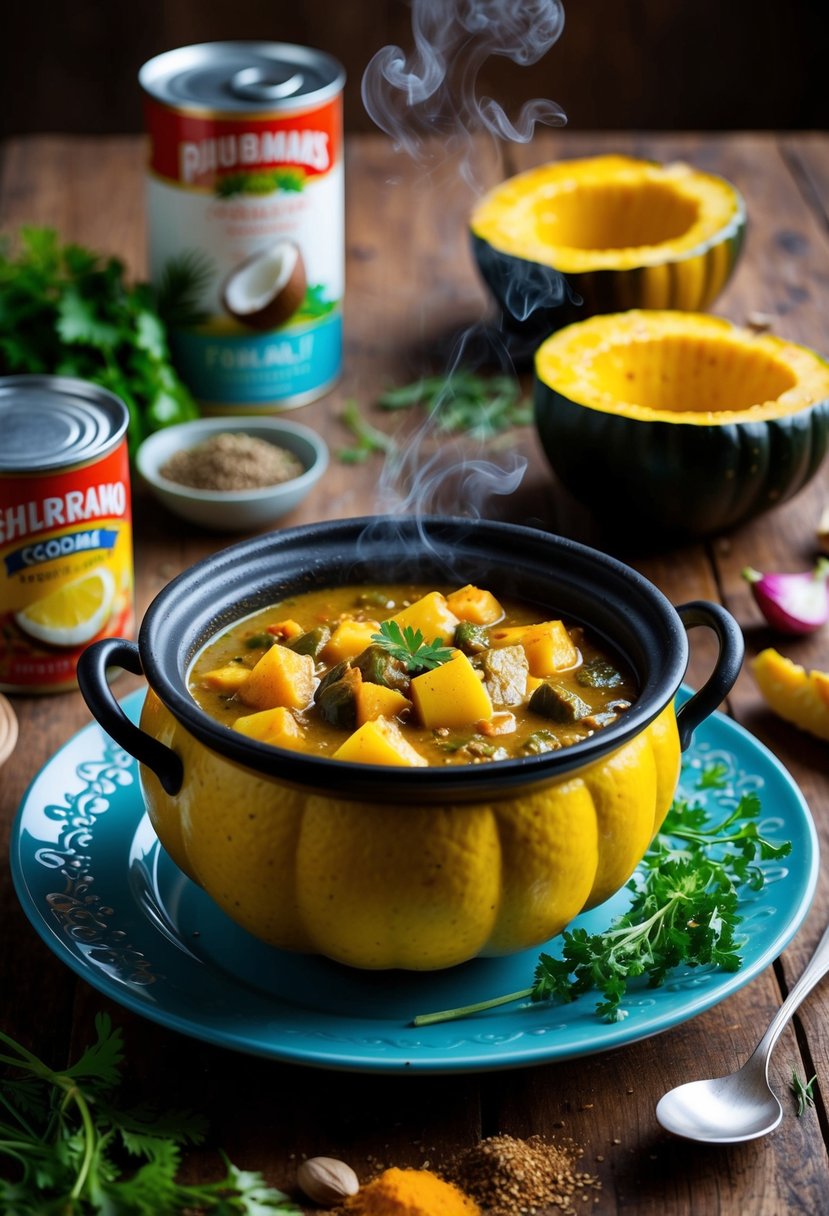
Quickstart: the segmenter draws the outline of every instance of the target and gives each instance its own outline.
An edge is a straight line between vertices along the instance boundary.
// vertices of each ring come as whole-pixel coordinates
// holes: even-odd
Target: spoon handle
[[[808,994],[829,970],[829,927],[828,925],[813,954],[800,977],[775,1015],[752,1055],[764,1059],[767,1067],[769,1057],[782,1031],[801,1003]]]

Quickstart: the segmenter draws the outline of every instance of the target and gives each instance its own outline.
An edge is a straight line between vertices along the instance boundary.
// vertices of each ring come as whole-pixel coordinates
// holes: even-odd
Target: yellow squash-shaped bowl
[[[738,625],[723,608],[700,600],[674,607],[643,576],[609,555],[535,529],[483,520],[372,517],[324,522],[253,537],[205,559],[164,587],[145,613],[137,642],[106,638],[85,650],[79,668],[80,689],[100,724],[139,761],[144,795],[154,828],[171,858],[238,924],[279,949],[321,954],[355,968],[437,970],[483,955],[502,955],[531,948],[554,937],[582,911],[618,892],[636,868],[668,810],[678,779],[680,749],[728,693],[739,669],[744,647]],[[635,671],[640,692],[623,716],[582,741],[539,755],[472,764],[403,768],[271,746],[217,722],[194,701],[187,683],[193,660],[220,630],[307,587],[419,579],[432,588],[451,570],[456,584],[477,578],[596,631]],[[689,656],[688,631],[698,625],[713,630],[720,644],[717,662],[699,692],[674,708]],[[146,676],[148,691],[139,727],[125,718],[106,677],[117,665]]]
[[[364,803],[294,789],[235,764],[200,744],[149,691],[142,717],[142,728],[177,752],[183,761],[184,781],[176,796],[167,796],[154,773],[142,766],[142,784],[152,823],[163,845],[180,868],[207,891],[228,916],[261,939],[283,949],[318,953],[357,968],[441,969],[480,955],[503,955],[534,946],[557,934],[581,911],[604,901],[628,880],[664,819],[678,780],[680,747],[672,704],[632,740],[598,762],[522,795],[474,804],[401,806],[390,803]]]

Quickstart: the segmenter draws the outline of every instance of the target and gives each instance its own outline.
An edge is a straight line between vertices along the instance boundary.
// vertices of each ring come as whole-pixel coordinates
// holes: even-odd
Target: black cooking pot
[[[686,748],[696,727],[725,698],[739,672],[744,648],[740,629],[729,613],[716,604],[699,600],[674,607],[652,583],[620,561],[568,539],[510,524],[449,518],[369,517],[304,526],[252,538],[198,562],[167,585],[149,606],[136,643],[112,638],[92,644],[81,657],[78,672],[80,688],[93,714],[113,738],[157,775],[166,793],[174,794],[182,782],[182,764],[176,753],[129,722],[109,689],[106,669],[114,665],[145,676],[151,689],[176,719],[203,745],[250,769],[302,788],[330,791],[355,799],[392,798],[402,802],[474,801],[558,777],[606,755],[637,735],[673,700],[689,662],[686,629],[705,624],[715,632],[720,646],[715,668],[703,687],[676,711],[680,742]],[[558,614],[589,629],[631,665],[641,690],[632,708],[615,723],[566,749],[486,765],[396,769],[343,762],[270,747],[216,722],[196,704],[187,689],[187,670],[205,643],[236,620],[285,597],[321,587],[374,581],[473,583],[538,605],[546,615]]]

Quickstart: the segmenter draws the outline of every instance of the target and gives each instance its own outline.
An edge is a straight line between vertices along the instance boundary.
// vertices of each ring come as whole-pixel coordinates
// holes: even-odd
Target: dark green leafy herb
[[[803,1081],[793,1069],[790,1086],[797,1103],[797,1117],[802,1117],[809,1107],[814,1107],[815,1101],[813,1088],[817,1078],[814,1074],[809,1081]]]
[[[145,434],[166,425],[197,417],[197,406],[172,367],[164,327],[153,290],[146,284],[127,285],[123,263],[72,244],[61,245],[51,228],[22,228],[19,253],[13,258],[6,241],[0,245],[0,374],[55,373],[91,380],[116,393],[127,405],[130,416],[129,440],[132,452]]]
[[[19,1216],[153,1216],[196,1211],[222,1216],[265,1216],[268,1212],[301,1213],[285,1194],[269,1187],[259,1173],[239,1170],[223,1156],[225,1175],[217,1182],[190,1184],[177,1182],[183,1147],[201,1143],[206,1132],[203,1118],[185,1109],[159,1113],[146,1105],[128,1109],[118,1105],[116,1091],[123,1057],[121,1033],[104,1013],[96,1017],[96,1040],[75,1063],[62,1070],[54,1070],[7,1035],[0,1031],[0,1062],[9,1071],[0,1081],[0,1162],[8,1163],[0,1178],[0,1211]]]
[[[658,987],[674,967],[711,965],[736,972],[742,964],[734,934],[742,918],[738,912],[740,888],[759,891],[766,881],[760,862],[779,859],[791,852],[791,842],[775,843],[762,836],[756,824],[762,808],[756,793],[743,794],[735,808],[717,823],[705,808],[678,798],[628,888],[632,894],[629,911],[615,918],[603,933],[590,934],[580,929],[562,933],[562,958],[541,953],[532,985],[514,993],[461,1008],[415,1017],[414,1025],[451,1020],[520,1000],[568,1002],[589,991],[597,991],[603,998],[596,1006],[599,1016],[612,1023],[627,1015],[620,1005],[633,978],[645,977],[650,987]]]
[[[452,648],[445,646],[438,637],[427,643],[421,631],[408,626],[401,628],[399,624],[391,619],[381,623],[380,632],[372,635],[372,641],[385,648],[392,656],[405,665],[409,671],[424,671],[434,669],[451,659],[453,652]]]
[[[426,409],[440,432],[465,432],[477,439],[486,440],[511,427],[531,423],[532,409],[530,403],[522,398],[520,385],[514,377],[506,375],[483,377],[461,368],[448,375],[423,378],[409,385],[389,390],[379,398],[378,403],[382,409],[393,411],[419,406]]]

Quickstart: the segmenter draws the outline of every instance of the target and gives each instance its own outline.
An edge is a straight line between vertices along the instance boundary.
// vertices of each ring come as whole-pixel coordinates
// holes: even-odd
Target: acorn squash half
[[[505,327],[541,337],[561,326],[594,314],[634,308],[705,310],[720,293],[732,273],[742,246],[746,221],[744,201],[736,188],[725,180],[682,163],[664,164],[611,155],[546,164],[512,177],[488,192],[475,207],[470,222],[474,254],[482,275],[503,311]]]
[[[637,529],[641,536],[701,537],[734,526],[792,497],[813,477],[825,456],[829,431],[829,364],[813,351],[777,337],[741,329],[722,318],[681,312],[633,310],[578,322],[550,336],[536,352],[535,418],[539,436],[552,469],[574,496],[613,528]]]

